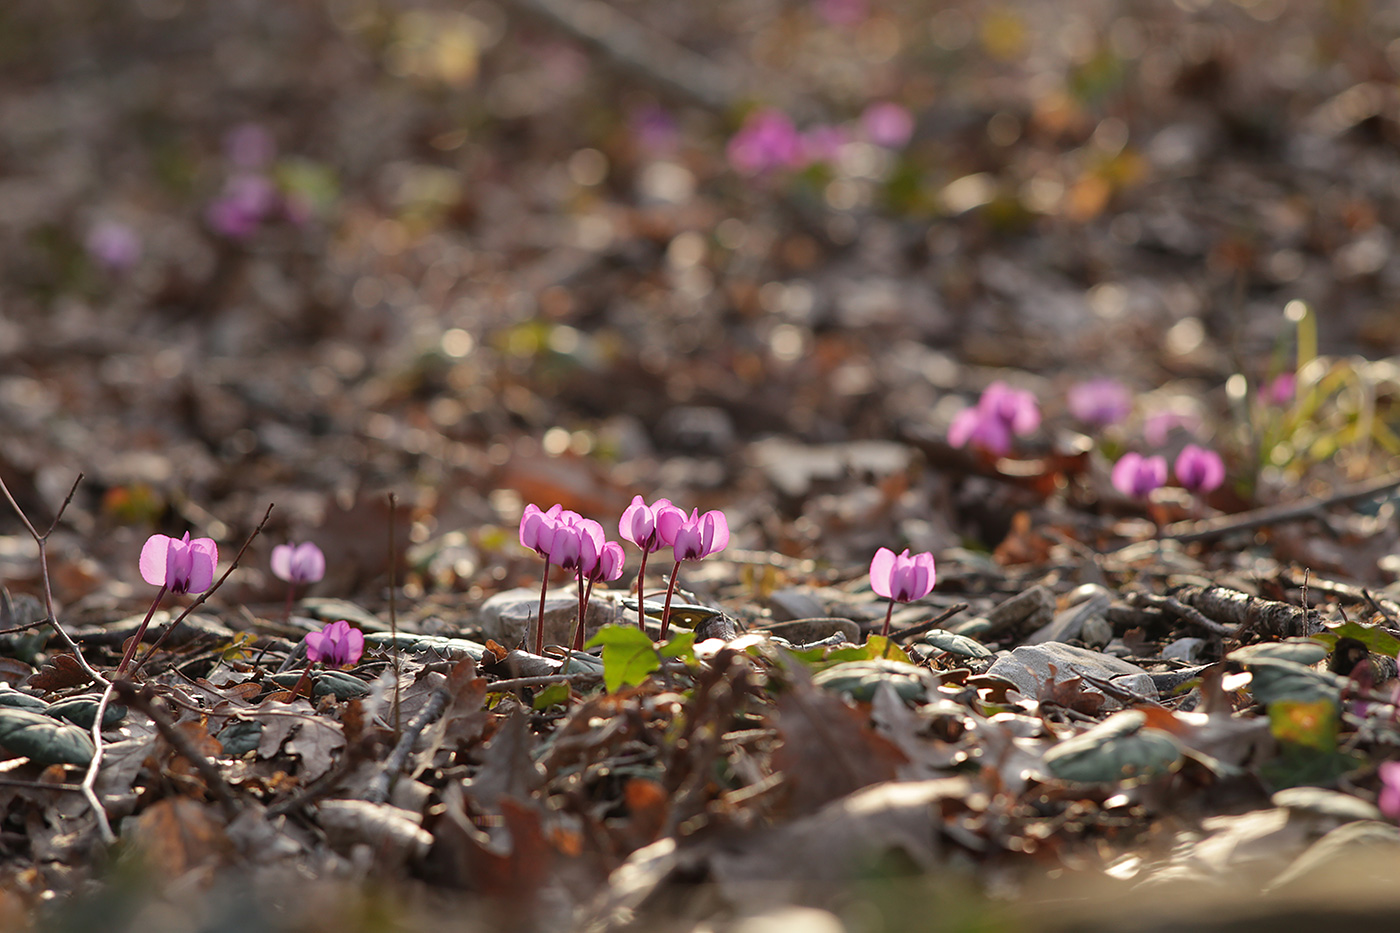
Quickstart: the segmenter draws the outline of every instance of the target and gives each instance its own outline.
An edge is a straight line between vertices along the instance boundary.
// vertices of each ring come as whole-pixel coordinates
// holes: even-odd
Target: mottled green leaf
[[[262,722],[254,720],[235,720],[218,733],[216,737],[221,744],[225,755],[236,758],[255,750],[259,747],[260,741],[264,726]]]
[[[943,630],[934,630],[923,637],[924,643],[943,651],[963,657],[980,658],[993,657],[993,652],[977,641],[964,635],[957,634]]]
[[[1296,637],[1277,642],[1263,643],[1236,649],[1227,655],[1227,659],[1247,665],[1256,660],[1263,659],[1271,659],[1291,662],[1302,665],[1310,665],[1318,663],[1326,657],[1330,649],[1312,638]]]
[[[569,683],[560,682],[548,685],[535,694],[532,705],[535,710],[544,710],[550,707],[567,703],[571,693]]]
[[[49,715],[66,720],[85,729],[91,730],[95,719],[100,697],[88,696],[77,696],[54,702],[44,711]],[[103,714],[103,729],[115,728],[126,716],[127,712],[126,707],[109,702]]]
[[[1169,773],[1178,767],[1184,753],[1175,737],[1165,731],[1145,727],[1147,716],[1136,709],[1118,713],[1084,733],[1064,741],[1044,755],[1043,764],[1052,775],[1060,779],[1082,783],[1102,783],[1145,779]]]
[[[93,757],[94,747],[90,735],[82,728],[34,711],[15,708],[0,708],[0,747],[15,755],[23,755],[40,765],[63,764],[88,765]]]
[[[812,676],[813,683],[826,689],[841,693],[860,701],[870,701],[881,683],[889,683],[901,699],[911,702],[925,698],[931,680],[924,670],[912,664],[887,659],[853,661],[837,664]]]
[[[1310,640],[1322,643],[1329,651],[1334,650],[1338,641],[1342,638],[1350,638],[1363,643],[1372,653],[1393,657],[1400,653],[1400,641],[1380,626],[1366,625],[1353,621],[1348,621],[1343,623],[1328,626],[1326,631],[1313,635]]]

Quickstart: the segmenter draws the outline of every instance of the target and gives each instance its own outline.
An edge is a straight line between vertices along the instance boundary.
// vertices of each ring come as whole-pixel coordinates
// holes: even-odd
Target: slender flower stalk
[[[659,533],[657,525],[657,517],[663,509],[675,508],[669,500],[662,498],[648,506],[639,494],[623,513],[619,523],[619,535],[641,549],[641,564],[637,578],[638,626],[645,631],[644,582],[647,559],[650,553],[666,546]]]
[[[218,558],[217,545],[211,538],[191,539],[187,531],[181,540],[161,534],[152,534],[143,547],[139,561],[141,575],[148,584],[160,587],[151,607],[127,646],[117,670],[117,676],[124,674],[144,636],[150,621],[161,600],[167,592],[183,594],[204,592],[212,585]]]
[[[896,556],[892,550],[882,547],[877,551],[872,560],[869,573],[872,588],[877,594],[890,600],[881,632],[882,637],[888,637],[894,604],[898,602],[908,603],[925,597],[934,588],[936,578],[934,557],[930,552],[924,552],[911,556],[908,548]]]
[[[698,560],[722,550],[727,546],[730,536],[727,520],[722,511],[713,510],[701,515],[694,509],[688,519],[678,507],[670,506],[660,510],[656,518],[658,534],[665,545],[672,547],[675,559],[665,601],[660,638],[664,641],[669,631],[670,608],[677,582],[681,562],[687,560]]]

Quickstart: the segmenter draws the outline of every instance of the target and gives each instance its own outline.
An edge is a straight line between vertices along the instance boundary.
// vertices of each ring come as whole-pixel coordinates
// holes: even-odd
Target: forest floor
[[[22,0],[0,9],[0,478],[13,498],[0,526],[0,927],[50,930],[467,928],[629,930],[1171,929],[1327,925],[1393,916],[1400,837],[1400,729],[1393,690],[1400,626],[1395,490],[1400,484],[1400,151],[1400,11],[1369,2],[770,2],[259,0],[213,4]],[[659,655],[636,631],[637,552],[620,579],[597,587],[586,621],[605,648],[567,656],[576,593],[556,570],[544,618],[551,648],[526,651],[544,562],[516,541],[523,508],[561,503],[613,531],[633,495],[727,515],[729,546],[680,568],[675,633]],[[194,609],[133,674],[115,672],[155,595],[137,563],[149,535],[216,540],[224,579],[211,594],[166,596],[161,613]],[[1125,452],[1174,460],[1189,443],[1221,453],[1226,482],[1199,495],[1176,481],[1136,496],[1111,476]],[[998,381],[1034,396],[1039,418],[1004,444],[950,444],[952,423]],[[934,555],[936,586],[887,616],[867,572],[878,548]],[[343,618],[367,634],[364,655],[295,696],[307,634]],[[273,546],[316,542],[325,577],[292,594],[268,569]],[[1120,386],[1122,410],[1095,419],[1070,399],[1093,378]],[[647,565],[648,632],[656,637],[671,564],[666,552]]]

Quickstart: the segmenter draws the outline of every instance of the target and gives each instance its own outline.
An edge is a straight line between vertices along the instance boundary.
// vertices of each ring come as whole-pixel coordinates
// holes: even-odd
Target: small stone
[[[840,636],[847,643],[856,644],[861,643],[860,626],[852,620],[839,618],[808,618],[770,624],[762,627],[770,633],[783,638],[795,645],[807,645],[824,640],[834,635]]]
[[[773,619],[778,622],[796,620],[813,619],[824,617],[828,611],[819,599],[814,595],[810,589],[793,587],[775,591],[768,600]]]
[[[990,625],[989,634],[998,634],[1004,630],[1014,628],[1039,628],[1052,620],[1055,607],[1055,599],[1053,594],[1045,585],[1037,584],[999,604],[986,615]]]
[[[1080,633],[1080,640],[1090,647],[1103,648],[1113,639],[1113,628],[1106,618],[1100,615],[1095,615],[1085,620]]]
[[[1155,700],[1158,694],[1149,674],[1140,667],[1103,653],[1056,642],[1017,647],[1010,655],[999,657],[986,674],[999,677],[1014,684],[1021,693],[1032,698],[1039,696],[1044,687],[1086,675],[1118,684],[1135,693]],[[1124,705],[1110,696],[1104,708],[1114,709]],[[1086,691],[1103,693],[1086,679],[1083,686]]]
[[[539,595],[538,590],[519,588],[497,594],[486,601],[480,609],[479,621],[484,637],[509,648],[523,645],[539,610]],[[578,605],[577,593],[572,587],[549,592],[546,599],[544,617],[545,645],[562,645],[571,644]],[[617,622],[624,612],[614,593],[595,591],[587,610],[585,640],[605,625]]]
[[[1197,637],[1183,637],[1174,641],[1162,649],[1161,655],[1163,658],[1188,662],[1193,662],[1197,660],[1206,644],[1205,640]]]
[[[1066,642],[1080,637],[1085,622],[1090,618],[1101,617],[1110,604],[1111,595],[1107,589],[1090,583],[1076,589],[1071,595],[1071,607],[1057,614],[1051,622],[1036,631],[1026,639],[1026,644],[1040,644],[1051,641]],[[1076,601],[1076,595],[1082,597]]]

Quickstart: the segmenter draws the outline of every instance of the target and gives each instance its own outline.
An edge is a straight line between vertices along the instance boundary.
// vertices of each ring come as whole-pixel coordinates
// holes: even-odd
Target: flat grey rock
[[[812,619],[826,616],[827,611],[821,600],[808,588],[787,588],[773,592],[768,601],[775,622]]]
[[[1026,639],[1026,643],[1034,645],[1050,642],[1064,642],[1080,638],[1086,622],[1092,618],[1101,617],[1110,604],[1111,595],[1107,589],[1094,585],[1080,586],[1072,596],[1083,596],[1084,598],[1063,611],[1056,614],[1051,622],[1037,630]]]
[[[517,588],[497,594],[486,601],[480,609],[479,620],[485,638],[493,640],[507,648],[522,647],[533,621],[539,613],[539,589]],[[571,643],[578,604],[576,591],[570,587],[551,588],[547,596],[544,614],[546,645],[567,645]],[[624,611],[618,601],[618,594],[595,589],[586,616],[586,639],[603,626],[617,622]]]
[[[1149,674],[1140,667],[1103,653],[1056,642],[1022,646],[995,661],[986,674],[1012,682],[1022,694],[1032,698],[1037,697],[1043,687],[1086,675],[1111,682],[1135,693],[1153,699],[1157,699],[1158,693]],[[1105,708],[1111,709],[1123,705],[1109,696]],[[1084,685],[1085,691],[1103,692],[1086,680]]]

